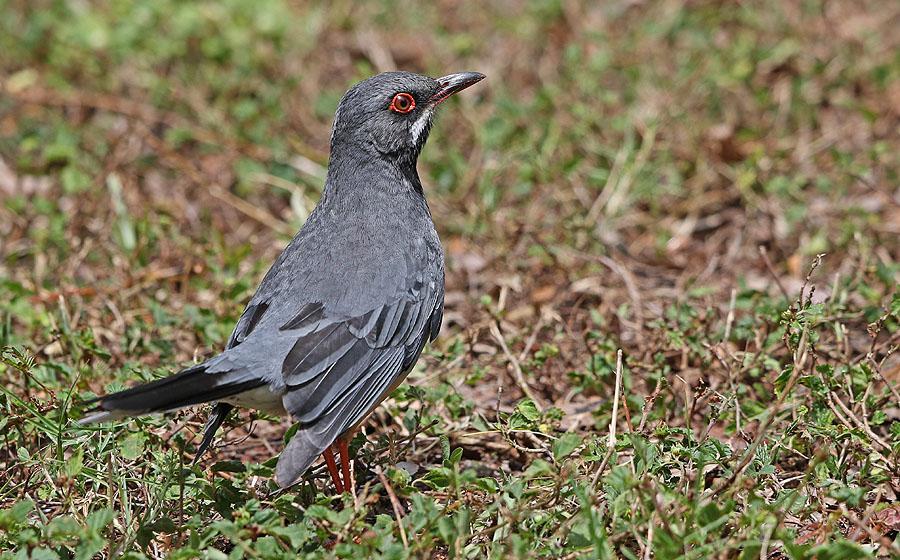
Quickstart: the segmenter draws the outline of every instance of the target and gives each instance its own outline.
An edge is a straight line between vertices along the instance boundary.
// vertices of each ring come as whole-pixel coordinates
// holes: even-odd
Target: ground
[[[0,474],[0,558],[242,558],[857,558],[900,555],[900,395],[900,197],[900,3],[886,1],[588,1],[464,3],[259,1],[64,2],[0,0]],[[232,418],[211,453],[192,464],[206,409],[80,428],[88,397],[174,372],[219,351],[261,276],[313,207],[322,189],[333,111],[342,92],[358,79],[395,67],[436,75],[475,69],[489,78],[445,105],[418,166],[448,258],[444,328],[408,380],[373,416],[354,443],[358,497],[335,496],[321,467],[296,487],[281,492],[271,475],[290,422],[244,411]]]

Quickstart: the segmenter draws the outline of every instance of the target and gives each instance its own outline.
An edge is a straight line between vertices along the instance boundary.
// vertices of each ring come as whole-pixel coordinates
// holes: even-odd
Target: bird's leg
[[[322,454],[334,484],[337,493],[342,493],[344,489],[337,468],[334,455],[333,445],[327,448]]]
[[[336,443],[339,451],[344,484],[345,489],[350,491],[353,494],[355,494],[355,486],[351,480],[349,450],[348,448],[350,437],[339,437]]]

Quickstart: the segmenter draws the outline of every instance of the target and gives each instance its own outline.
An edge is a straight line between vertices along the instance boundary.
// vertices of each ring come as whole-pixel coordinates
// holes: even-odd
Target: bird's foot
[[[349,451],[349,438],[339,438],[336,442],[327,448],[323,453],[323,457],[333,482],[335,489],[338,493],[349,492],[355,497],[355,485],[351,475]],[[339,472],[335,459],[335,453],[338,454],[341,465]]]

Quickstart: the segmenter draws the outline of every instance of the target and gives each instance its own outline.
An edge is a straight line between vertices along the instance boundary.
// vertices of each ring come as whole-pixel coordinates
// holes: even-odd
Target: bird
[[[438,106],[448,98],[486,78],[479,72],[459,72],[436,78],[398,70],[377,74],[352,86],[339,101],[332,126],[329,161],[322,196],[302,227],[271,266],[244,310],[221,353],[164,378],[85,401],[93,406],[80,421],[82,425],[153,413],[165,413],[204,403],[213,404],[194,462],[207,450],[221,424],[236,406],[291,416],[298,428],[281,453],[275,471],[275,482],[284,489],[296,483],[321,454],[337,492],[352,491],[348,442],[370,413],[403,381],[418,360],[425,344],[435,339],[441,327],[444,304],[444,254],[417,169],[417,161],[429,135]]]

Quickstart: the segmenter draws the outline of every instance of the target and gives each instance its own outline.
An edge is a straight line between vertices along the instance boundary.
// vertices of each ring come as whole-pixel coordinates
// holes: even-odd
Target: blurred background
[[[418,165],[447,254],[447,308],[442,336],[411,379],[371,424],[369,440],[436,422],[421,438],[464,446],[463,463],[484,475],[526,472],[534,455],[517,447],[551,446],[540,433],[604,434],[610,421],[616,349],[625,350],[625,425],[634,433],[665,425],[697,446],[718,437],[723,465],[753,440],[763,412],[789,377],[803,329],[821,328],[815,339],[822,364],[851,367],[875,359],[863,383],[898,381],[896,311],[889,303],[897,288],[900,229],[900,4],[894,1],[560,1],[319,3],[285,0],[180,2],[0,0],[0,331],[5,389],[0,400],[19,434],[6,441],[2,507],[31,496],[41,483],[45,515],[87,515],[89,489],[104,484],[82,473],[68,474],[72,486],[54,485],[70,460],[57,427],[34,420],[70,406],[73,398],[161,375],[219,350],[263,273],[307,216],[320,195],[327,164],[331,121],[339,98],[350,85],[377,72],[400,69],[436,76],[469,69],[489,78],[444,106]],[[204,417],[201,411],[180,416],[178,431],[166,418],[119,426],[102,444],[87,431],[69,443],[101,448],[78,460],[101,466],[114,455],[126,472],[166,449],[175,432],[189,449]],[[286,423],[256,423],[253,438],[216,450],[217,458],[264,462],[278,446]],[[797,427],[806,418],[795,412],[779,429],[808,460],[825,432]],[[500,431],[492,441],[461,435],[513,417],[534,433],[523,438]],[[858,441],[838,452],[850,457],[826,477],[847,480],[847,468],[859,476],[869,449]],[[819,253],[826,254],[798,305],[831,305],[812,315],[784,317]],[[641,536],[660,507],[683,519],[683,504],[663,506],[650,502],[645,515],[631,512]],[[891,416],[870,429],[888,448],[873,444],[890,466]],[[424,465],[440,464],[442,445],[423,446],[406,460]],[[805,540],[811,544],[851,536],[846,521]],[[772,452],[771,477],[804,469]],[[854,408],[863,389],[852,389],[847,406],[866,420],[879,400]],[[830,411],[813,393],[802,393],[795,405]],[[547,535],[526,532],[524,550],[540,550]],[[233,442],[246,436],[246,412],[225,438]],[[641,555],[645,545],[623,537],[616,545]],[[815,417],[843,434],[861,427]],[[802,533],[805,521],[785,525],[783,514],[777,528]],[[871,477],[882,497],[898,487]],[[745,525],[754,535],[765,516]],[[729,536],[714,545],[729,551]]]

